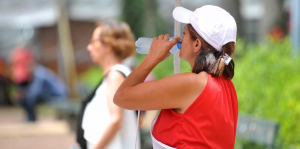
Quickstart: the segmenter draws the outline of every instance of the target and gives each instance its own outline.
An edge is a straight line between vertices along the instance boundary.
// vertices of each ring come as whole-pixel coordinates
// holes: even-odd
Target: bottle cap
[[[180,49],[181,49],[182,40],[181,42],[180,40],[177,44],[177,48]]]

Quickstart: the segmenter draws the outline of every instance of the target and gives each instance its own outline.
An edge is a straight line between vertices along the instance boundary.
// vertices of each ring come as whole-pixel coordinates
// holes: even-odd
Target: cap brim
[[[190,16],[193,12],[183,7],[180,6],[176,7],[173,11],[173,18],[177,21],[183,23],[189,24],[190,22]]]

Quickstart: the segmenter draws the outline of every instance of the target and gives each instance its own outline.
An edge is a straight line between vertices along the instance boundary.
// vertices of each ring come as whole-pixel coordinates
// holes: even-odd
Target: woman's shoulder
[[[209,78],[209,74],[208,74],[205,72],[201,72],[198,74],[193,73],[189,72],[190,73],[182,73],[174,76],[173,80],[176,81],[180,82],[179,84],[175,83],[172,84],[177,84],[176,86],[178,87],[177,92],[182,93],[182,96],[180,96],[181,101],[181,107],[176,110],[179,113],[184,113],[192,104],[202,92],[205,88]]]
[[[127,66],[119,64],[117,64],[110,68],[110,70],[108,74],[107,75],[106,81],[109,83],[116,82],[122,82],[131,72],[131,71]]]
[[[120,72],[126,76],[127,77],[131,72],[130,68],[124,65],[120,64],[118,64],[114,65],[112,68],[111,66],[111,70],[119,71]]]
[[[182,90],[183,88],[188,90],[184,92],[186,92],[190,94],[195,94],[196,97],[200,92],[198,91],[202,91],[205,87],[208,81],[209,75],[209,74],[205,72],[201,72],[198,74],[197,74],[190,72],[185,72],[187,73],[182,73],[171,76],[169,81],[168,79],[168,83],[169,82],[174,85],[174,87],[176,86]]]
[[[199,84],[206,84],[208,79],[210,75],[209,74],[205,72],[201,72],[198,74],[197,74],[190,72],[185,72],[187,73],[183,73],[176,75],[173,76],[177,78],[177,79],[184,80],[184,82],[189,82]]]

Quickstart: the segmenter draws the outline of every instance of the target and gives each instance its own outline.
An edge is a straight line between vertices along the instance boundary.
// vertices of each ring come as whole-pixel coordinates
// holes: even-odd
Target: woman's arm
[[[163,109],[176,109],[180,110],[190,106],[193,101],[197,98],[204,88],[207,80],[200,78],[205,77],[207,78],[207,74],[198,75],[191,73],[186,73],[174,75],[166,78],[154,81],[146,82],[144,84],[144,81],[147,76],[157,64],[163,60],[168,56],[168,52],[171,47],[177,43],[179,39],[177,38],[169,42],[167,34],[165,37],[154,38],[152,43],[150,52],[143,61],[125,80],[119,88],[115,95],[114,99],[114,103],[121,107],[128,109],[150,110]]]
[[[124,80],[124,76],[120,73],[116,71],[112,71],[108,74],[107,81],[107,88],[106,93],[107,101],[111,118],[110,124],[108,126],[102,136],[98,142],[95,146],[94,149],[101,149],[108,145],[116,134],[117,132],[120,128],[122,124],[123,109],[117,106],[113,103],[113,97],[116,91],[120,85]]]

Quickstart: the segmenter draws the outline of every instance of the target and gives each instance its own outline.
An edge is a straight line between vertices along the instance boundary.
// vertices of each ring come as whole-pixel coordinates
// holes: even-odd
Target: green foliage
[[[97,86],[97,85],[100,81],[103,76],[103,70],[98,66],[94,66],[90,68],[79,76],[79,80],[83,81],[85,85],[86,85],[91,88],[93,88]]]
[[[235,75],[233,79],[237,92],[239,103],[239,113],[241,114],[245,113],[257,117],[265,118],[276,121],[280,124],[279,134],[276,141],[280,144],[282,143],[285,148],[292,146],[290,145],[300,146],[300,126],[298,122],[300,118],[300,82],[299,84],[300,77],[299,73],[300,67],[300,56],[291,56],[291,47],[289,38],[282,41],[275,41],[269,40],[268,43],[261,45],[251,45],[247,46],[241,45],[237,45],[237,54],[240,57],[236,59]],[[243,50],[238,48],[243,48]]]
[[[145,0],[124,0],[123,3],[123,8],[122,13],[121,20],[124,21],[129,24],[130,27],[136,38],[147,36],[145,37],[151,37],[166,33],[166,26],[167,28],[166,22],[158,13],[158,11],[157,0],[143,1]]]
[[[154,68],[152,72],[156,78],[156,79],[160,79],[165,77],[170,76],[174,74],[173,59],[173,54],[171,54],[167,59],[160,63]],[[180,71],[183,72],[190,72],[191,69],[189,63],[183,60],[180,60]],[[142,55],[138,54],[138,63],[140,64],[144,58],[145,56],[146,55]]]
[[[143,0],[124,0],[123,3],[123,9],[121,19],[122,20],[129,24],[133,33],[134,33],[135,37],[140,37],[144,35],[143,32],[143,28],[145,25],[146,18],[145,17],[145,5]]]

